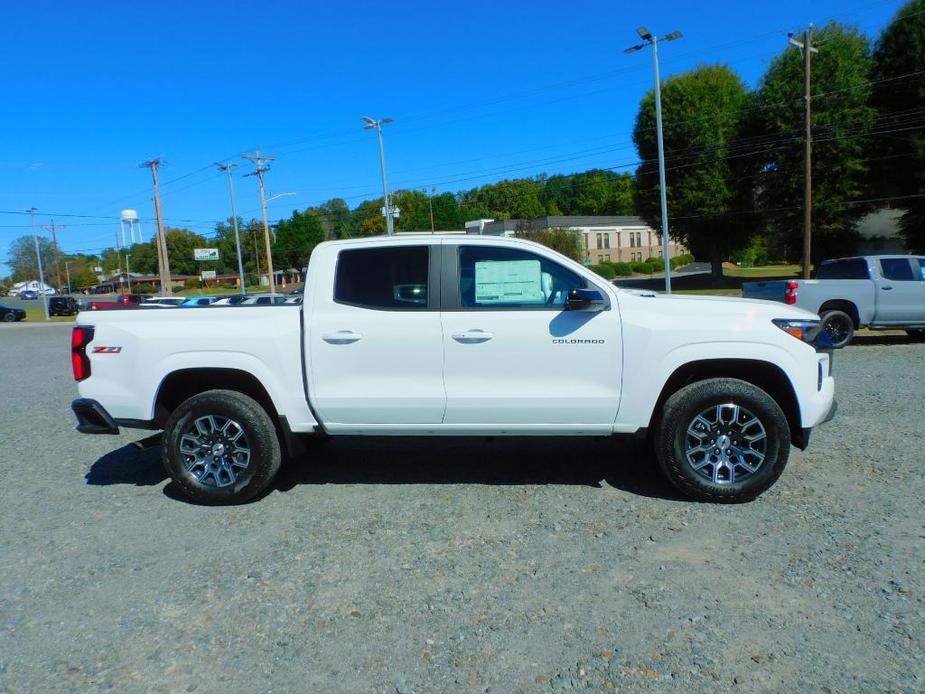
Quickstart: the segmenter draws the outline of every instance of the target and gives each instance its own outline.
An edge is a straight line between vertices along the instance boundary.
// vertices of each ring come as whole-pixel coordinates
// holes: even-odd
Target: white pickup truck
[[[163,461],[172,479],[194,500],[209,503],[239,502],[258,495],[271,484],[284,454],[304,455],[307,439],[321,435],[430,436],[602,436],[647,434],[664,473],[681,491],[701,500],[732,502],[750,500],[771,486],[783,471],[792,445],[806,447],[811,429],[834,412],[831,351],[811,344],[821,332],[817,315],[771,302],[715,297],[672,296],[618,289],[577,263],[545,247],[520,239],[424,234],[325,242],[316,247],[307,268],[304,304],[81,312],[72,336],[72,364],[81,397],[72,403],[81,433],[114,434],[122,427],[162,430]]]
[[[821,316],[823,328],[829,335],[835,348],[846,346],[852,339],[856,329],[862,327],[878,329],[906,329],[911,337],[919,339],[925,336],[925,257],[883,255],[845,258],[822,261],[813,280],[784,280],[744,283],[741,288],[745,298],[776,300],[808,310]]]

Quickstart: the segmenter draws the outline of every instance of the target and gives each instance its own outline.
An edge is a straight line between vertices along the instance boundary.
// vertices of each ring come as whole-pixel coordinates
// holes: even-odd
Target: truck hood
[[[799,319],[819,319],[816,314],[793,306],[774,301],[722,296],[665,294],[644,290],[619,288],[619,293],[627,293],[657,301],[661,309],[668,310],[674,309],[681,313],[702,313],[712,315],[742,316],[744,314],[766,316],[770,318]]]

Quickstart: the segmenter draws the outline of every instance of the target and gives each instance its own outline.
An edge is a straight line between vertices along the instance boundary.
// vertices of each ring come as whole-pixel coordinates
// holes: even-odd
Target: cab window
[[[343,250],[339,253],[335,279],[334,298],[336,302],[380,310],[426,310],[428,302],[428,273],[429,255],[427,246],[400,246],[388,248],[381,247]]]
[[[905,258],[885,258],[880,260],[881,269],[884,278],[889,280],[898,281],[913,281],[917,279],[913,273],[912,266],[909,259]]]
[[[459,298],[462,308],[485,309],[542,309],[561,310],[565,307],[569,289],[585,287],[585,283],[579,275],[544,257],[524,250],[502,247],[462,245],[459,249]]]

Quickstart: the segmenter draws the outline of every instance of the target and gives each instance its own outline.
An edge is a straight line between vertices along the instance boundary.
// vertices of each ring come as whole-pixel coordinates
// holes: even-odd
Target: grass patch
[[[671,278],[672,291],[681,294],[695,294],[729,296],[741,296],[741,286],[743,282],[750,281],[782,279],[791,279],[797,276],[801,269],[799,265],[770,265],[751,268],[733,268],[725,269],[721,281],[715,281],[711,274],[684,275]],[[624,287],[660,291],[664,289],[664,278],[653,278],[647,280],[627,282]]]
[[[734,268],[724,269],[724,276],[727,277],[750,279],[778,278],[779,279],[795,277],[799,276],[802,269],[800,265],[790,264],[772,265],[756,267],[742,268]]]
[[[25,308],[26,314],[26,321],[33,322],[46,322],[44,308],[41,306],[29,306]],[[73,322],[75,317],[76,316],[51,316],[50,321],[57,322]]]

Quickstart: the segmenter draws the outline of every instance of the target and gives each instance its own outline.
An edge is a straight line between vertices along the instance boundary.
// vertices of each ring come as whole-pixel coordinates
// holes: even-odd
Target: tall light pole
[[[803,54],[804,68],[804,100],[805,104],[804,123],[805,134],[804,141],[804,227],[803,250],[803,279],[809,279],[811,275],[811,237],[812,207],[812,175],[811,171],[812,149],[811,114],[811,55],[819,50],[812,45],[812,23],[804,33],[804,38],[802,42],[794,38],[792,34],[788,34],[789,43],[799,48]]]
[[[255,164],[255,171],[245,176],[256,176],[258,180],[263,218],[264,232],[267,264],[269,281],[270,293],[275,295],[275,281],[272,258],[270,235],[268,219],[267,204],[263,174],[270,169],[269,162],[274,160],[276,156],[262,156],[258,147],[253,155],[243,153],[242,157],[251,161]]]
[[[240,282],[242,295],[246,295],[246,286],[244,273],[241,247],[239,229],[233,180],[232,170],[239,165],[233,162],[228,164],[224,164],[216,162],[219,171],[225,172],[227,176],[231,204],[233,224],[235,239]]]
[[[30,214],[31,218],[32,230],[38,267],[40,284],[40,293],[42,297],[43,306],[46,320],[50,320],[48,305],[47,295],[45,291],[46,287],[44,277],[43,267],[39,245],[37,237],[35,219],[35,214],[38,208],[32,207],[25,210]]]
[[[652,49],[655,81],[655,101],[659,171],[662,239],[665,280],[665,292],[671,294],[671,287],[668,226],[667,198],[665,164],[661,104],[659,63],[657,49],[659,40],[664,41],[672,41],[682,37],[682,33],[678,31],[672,32],[658,39],[644,27],[639,27],[637,32],[644,43],[635,45],[625,49],[624,53],[629,54],[641,50],[647,45],[651,45]]]
[[[382,212],[386,219],[386,223],[387,235],[394,235],[394,222],[391,202],[388,189],[384,152],[384,146],[382,132],[382,125],[394,122],[392,118],[387,118],[375,120],[367,116],[361,118],[366,124],[363,129],[371,129],[375,128],[377,131],[380,156],[380,163],[382,183],[383,189],[384,203]]]

